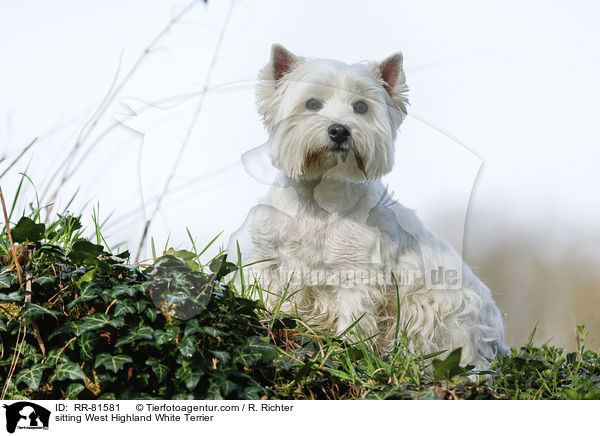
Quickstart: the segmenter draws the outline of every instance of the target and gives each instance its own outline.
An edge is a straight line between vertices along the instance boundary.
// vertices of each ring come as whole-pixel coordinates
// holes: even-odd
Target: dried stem
[[[37,137],[36,137],[25,147],[23,149],[19,154],[8,166],[0,175],[0,179],[12,168],[33,145],[37,142],[39,138]]]
[[[178,14],[170,20],[167,24],[154,38],[138,58],[132,67],[119,84],[115,86],[118,70],[108,92],[90,119],[85,124],[76,142],[71,150],[68,154],[68,158],[61,164],[52,179],[58,175],[58,173],[64,169],[64,173],[61,178],[58,185],[50,197],[49,202],[51,204],[47,215],[49,216],[54,205],[56,197],[73,172],[69,172],[71,162],[80,148],[90,136],[97,124],[116,97],[138,69],[145,59],[155,48],[160,41],[183,16],[196,6],[200,1],[194,0]],[[45,198],[46,192],[41,197]]]
[[[136,255],[135,262],[139,260],[149,229],[154,218],[160,209],[163,200],[167,193],[188,143],[201,112],[206,94],[209,88],[210,83],[226,31],[230,21],[235,4],[235,0],[231,0],[230,6],[218,39],[212,59],[204,83],[203,89],[201,93],[200,100],[196,108],[194,115],[179,149],[175,162],[167,179],[152,214],[146,221],[145,227],[139,244],[138,251]]]
[[[23,289],[23,279],[21,269],[17,258],[16,249],[14,245],[13,239],[6,207],[2,189],[0,185],[0,200],[2,207],[5,223],[5,228],[8,235],[10,245],[10,249],[17,272],[18,277],[20,286],[20,289]]]

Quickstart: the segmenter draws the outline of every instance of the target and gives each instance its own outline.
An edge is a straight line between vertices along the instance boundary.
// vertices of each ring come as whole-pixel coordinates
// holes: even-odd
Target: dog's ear
[[[271,65],[273,72],[273,76],[276,81],[280,80],[285,74],[289,72],[298,64],[299,58],[295,55],[279,44],[273,44],[271,50]]]
[[[393,101],[401,110],[406,115],[406,106],[408,102],[406,95],[408,88],[406,84],[406,77],[403,68],[403,57],[401,52],[397,52],[380,63],[370,63],[369,67],[384,88],[388,93]]]
[[[276,90],[280,84],[281,79],[299,65],[305,62],[304,58],[293,54],[279,44],[273,44],[271,51],[271,57],[269,63],[260,71],[256,91],[257,104],[259,114],[262,116],[266,126],[271,127],[273,123],[273,115],[276,111],[281,99]]]

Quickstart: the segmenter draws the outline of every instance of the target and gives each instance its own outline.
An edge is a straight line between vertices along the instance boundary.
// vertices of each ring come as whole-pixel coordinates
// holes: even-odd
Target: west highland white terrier
[[[251,212],[247,221],[251,243],[243,263],[253,263],[251,271],[260,286],[267,291],[267,304],[298,315],[318,328],[353,339],[368,338],[379,353],[389,352],[404,331],[409,338],[412,351],[427,354],[462,347],[461,365],[472,364],[478,369],[489,368],[489,360],[506,353],[501,316],[488,289],[463,262],[462,258],[447,242],[427,229],[413,212],[392,199],[380,179],[393,169],[396,134],[407,112],[407,86],[400,52],[379,63],[349,65],[332,60],[310,59],[294,55],[280,45],[273,45],[270,61],[260,73],[257,88],[258,110],[269,133],[268,151],[272,164],[281,171],[266,197]]]

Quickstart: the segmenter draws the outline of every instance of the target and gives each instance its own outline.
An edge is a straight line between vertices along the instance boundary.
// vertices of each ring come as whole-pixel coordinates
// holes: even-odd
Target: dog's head
[[[406,114],[407,90],[405,75],[402,68],[402,55],[397,53],[380,63],[350,65],[331,60],[307,59],[294,55],[279,45],[273,45],[270,62],[260,72],[257,93],[258,110],[270,134],[270,156],[274,165],[293,178],[306,178],[331,177],[355,181],[374,180],[391,171],[394,160],[394,146],[397,130]]]

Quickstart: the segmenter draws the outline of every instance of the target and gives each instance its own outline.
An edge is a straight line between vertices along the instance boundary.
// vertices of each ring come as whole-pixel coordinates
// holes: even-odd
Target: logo
[[[48,429],[50,416],[51,412],[45,408],[30,402],[22,401],[8,405],[4,405],[6,417],[6,428],[9,433],[14,433],[16,429]]]

